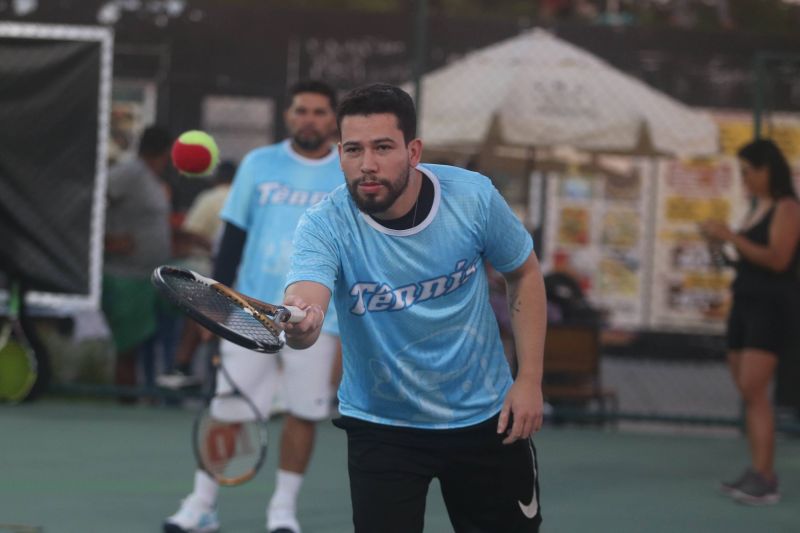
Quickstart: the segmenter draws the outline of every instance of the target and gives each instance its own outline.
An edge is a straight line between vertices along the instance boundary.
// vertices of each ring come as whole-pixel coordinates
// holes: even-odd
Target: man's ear
[[[412,167],[416,167],[419,163],[421,159],[422,151],[422,143],[421,139],[417,138],[411,141],[408,145],[409,157],[409,162]]]

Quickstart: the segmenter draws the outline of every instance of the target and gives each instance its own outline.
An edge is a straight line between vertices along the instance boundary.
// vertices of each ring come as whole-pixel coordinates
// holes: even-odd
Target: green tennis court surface
[[[161,520],[173,512],[190,487],[194,465],[189,446],[192,411],[178,409],[131,407],[102,404],[48,402],[0,408],[0,532],[10,531],[1,524],[39,525],[44,533],[136,533],[160,531]],[[542,533],[615,532],[787,533],[800,531],[800,439],[778,439],[778,470],[782,480],[783,503],[767,509],[739,506],[716,492],[717,480],[736,474],[746,461],[745,442],[740,437],[634,433],[593,429],[548,427],[537,436],[545,523]],[[305,533],[351,532],[344,433],[325,422],[320,428],[315,457],[304,485],[298,513]],[[264,507],[272,487],[278,444],[273,444],[267,464],[257,478],[244,486],[221,489],[220,516],[224,533],[264,531]],[[425,532],[437,533],[452,531],[435,482],[429,494]],[[270,424],[272,443],[277,441],[279,422]]]

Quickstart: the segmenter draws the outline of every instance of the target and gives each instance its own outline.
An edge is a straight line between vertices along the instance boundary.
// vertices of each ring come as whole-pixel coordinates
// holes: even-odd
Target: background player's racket
[[[152,281],[162,294],[190,317],[217,335],[243,347],[260,352],[275,353],[284,346],[284,334],[277,324],[281,322],[298,322],[305,317],[305,312],[295,307],[290,306],[286,307],[273,305],[250,298],[212,279],[205,277],[190,270],[171,266],[160,266],[152,273]]]
[[[221,360],[217,347],[218,343],[213,341],[212,362],[215,368],[219,370],[218,378],[223,378],[227,383],[215,388],[228,392],[215,393],[214,384],[210,387],[211,394],[205,407],[195,419],[193,430],[193,450],[199,467],[222,485],[233,486],[241,484],[253,478],[263,463],[267,452],[268,442],[266,422],[250,398],[245,395],[231,378]]]
[[[0,400],[18,402],[25,399],[36,382],[37,376],[37,361],[23,328],[20,318],[20,312],[22,305],[20,287],[18,282],[13,281],[9,284],[8,295],[7,312],[0,326]]]

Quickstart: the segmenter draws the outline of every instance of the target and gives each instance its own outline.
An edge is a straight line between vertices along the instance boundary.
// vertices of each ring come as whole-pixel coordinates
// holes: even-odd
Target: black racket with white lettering
[[[212,332],[236,344],[255,351],[267,353],[275,353],[283,347],[285,340],[282,329],[277,325],[283,322],[300,322],[305,316],[305,312],[297,307],[274,305],[248,297],[214,280],[187,269],[165,265],[155,269],[152,275],[152,282],[166,298],[177,306],[188,316]]]

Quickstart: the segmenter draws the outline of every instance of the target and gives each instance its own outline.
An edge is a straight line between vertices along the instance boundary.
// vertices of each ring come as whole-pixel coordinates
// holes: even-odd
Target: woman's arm
[[[767,245],[756,244],[743,235],[732,231],[723,223],[711,221],[703,224],[703,231],[712,237],[732,243],[743,258],[753,263],[776,272],[783,272],[789,267],[800,238],[800,204],[795,200],[786,198],[779,201],[775,208],[775,212],[770,228],[769,241]]]
[[[796,201],[789,199],[784,199],[778,202],[770,228],[769,243],[765,246],[754,243],[741,234],[734,233],[730,239],[741,255],[752,262],[776,272],[784,272],[789,266],[800,238],[800,204]]]

